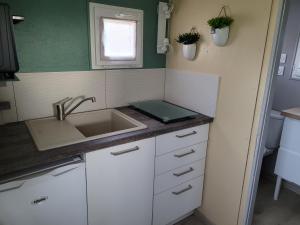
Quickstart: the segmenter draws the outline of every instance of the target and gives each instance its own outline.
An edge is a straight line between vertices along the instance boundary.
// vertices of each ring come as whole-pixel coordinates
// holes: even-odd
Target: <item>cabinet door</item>
[[[86,157],[87,183],[88,207],[88,215],[89,225],[151,225],[152,219],[153,186],[154,174],[155,138],[143,140],[88,153]]]

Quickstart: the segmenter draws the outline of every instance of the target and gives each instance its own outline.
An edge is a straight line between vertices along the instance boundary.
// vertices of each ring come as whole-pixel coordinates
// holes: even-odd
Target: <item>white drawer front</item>
[[[167,153],[171,151],[200,143],[200,142],[208,140],[208,138],[209,124],[199,126],[190,128],[178,131],[166,134],[156,137],[156,156],[161,155]]]
[[[205,164],[205,159],[202,159],[191,164],[169,171],[168,172],[156,177],[155,180],[154,193],[157,194],[167,190],[173,187],[193,179],[194,178],[198,177],[204,174]]]
[[[173,169],[186,165],[201,159],[204,159],[206,155],[207,141],[204,141],[204,142],[185,148],[178,150],[156,157],[156,165],[155,174],[158,175],[166,172]]]
[[[195,209],[201,206],[202,197],[203,181],[203,176],[200,177],[185,183],[177,186],[170,190],[163,192],[159,194],[154,197],[153,225],[165,225],[181,217]]]

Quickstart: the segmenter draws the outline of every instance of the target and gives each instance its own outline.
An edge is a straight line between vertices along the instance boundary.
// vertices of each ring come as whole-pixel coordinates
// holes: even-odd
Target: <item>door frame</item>
[[[264,151],[267,135],[266,133],[269,121],[269,115],[271,111],[275,92],[275,85],[277,69],[280,64],[280,57],[278,57],[281,53],[283,43],[284,35],[284,31],[286,23],[288,11],[288,0],[280,0],[276,23],[275,36],[272,45],[271,60],[268,69],[267,81],[266,82],[261,112],[259,118],[259,123],[255,149],[254,158],[251,169],[250,181],[249,183],[245,210],[246,210],[245,216],[243,224],[247,225],[251,225],[253,217],[256,198],[256,193],[257,195],[260,174],[264,155]]]

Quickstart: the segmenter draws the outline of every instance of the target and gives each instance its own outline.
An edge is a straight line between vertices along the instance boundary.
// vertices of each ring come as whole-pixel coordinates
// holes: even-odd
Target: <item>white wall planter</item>
[[[196,55],[197,46],[195,42],[194,44],[182,45],[182,51],[184,58],[186,58],[188,60],[194,60]]]
[[[229,33],[230,29],[229,26],[219,29],[216,29],[212,30],[212,36],[213,42],[216,44],[214,45],[221,46],[225,46],[227,43],[229,37]]]

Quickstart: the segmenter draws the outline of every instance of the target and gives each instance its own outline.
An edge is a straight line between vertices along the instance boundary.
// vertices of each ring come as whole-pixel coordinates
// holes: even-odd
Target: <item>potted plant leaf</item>
[[[227,16],[226,10],[224,5],[221,10],[218,16],[208,20],[208,24],[211,28],[211,32],[213,41],[217,46],[225,46],[228,40],[229,36],[230,26],[233,22],[235,20],[229,16]],[[221,16],[222,11],[224,11],[225,16]]]
[[[197,32],[195,28],[192,28],[190,32],[179,34],[176,40],[178,43],[182,44],[182,51],[184,58],[188,59],[189,60],[193,60],[195,57],[197,48],[197,44],[196,43],[198,42],[200,38],[200,34]]]

